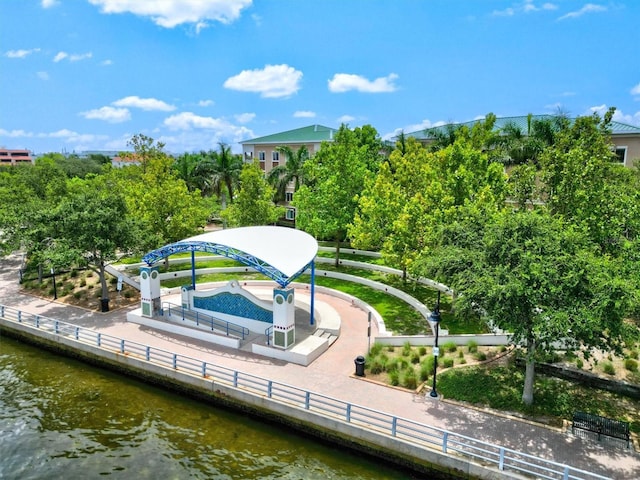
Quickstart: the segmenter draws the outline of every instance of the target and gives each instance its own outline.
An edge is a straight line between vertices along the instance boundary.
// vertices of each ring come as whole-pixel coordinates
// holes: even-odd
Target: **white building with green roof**
[[[634,167],[634,161],[640,159],[640,127],[632,126],[616,121],[612,121],[610,125],[611,135],[611,139],[615,149],[615,152],[620,162],[627,167]],[[437,132],[444,132],[452,128],[466,127],[470,129],[477,123],[484,120],[484,118],[462,123],[451,123],[409,133],[405,135],[415,138],[423,144],[428,144],[435,140]],[[511,117],[501,117],[497,118],[494,126],[495,130],[501,130],[509,124],[515,125],[523,132],[527,132],[528,128],[529,116],[515,116]],[[553,120],[557,116],[551,115],[531,115],[531,121],[538,120]]]

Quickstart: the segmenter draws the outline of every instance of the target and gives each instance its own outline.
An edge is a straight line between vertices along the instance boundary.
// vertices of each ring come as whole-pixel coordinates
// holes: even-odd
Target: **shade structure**
[[[208,232],[173,243],[147,253],[142,260],[150,266],[162,259],[175,253],[200,251],[218,254],[237,260],[256,269],[284,287],[305,271],[313,262],[318,250],[317,241],[307,233],[292,228],[272,226],[251,226]]]

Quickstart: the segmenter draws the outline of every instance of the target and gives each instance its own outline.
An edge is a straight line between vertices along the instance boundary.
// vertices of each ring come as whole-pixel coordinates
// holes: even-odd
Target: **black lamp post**
[[[51,273],[53,281],[54,295],[54,300],[57,299],[57,290],[56,285],[55,272],[54,268],[51,268]]]
[[[440,310],[440,296],[441,292],[438,291],[437,303],[435,309],[431,312],[430,316],[430,320],[435,324],[435,342],[433,350],[434,360],[433,385],[430,394],[431,397],[435,398],[439,397],[436,388],[436,377],[438,361],[439,350],[438,346],[439,324],[441,319]]]

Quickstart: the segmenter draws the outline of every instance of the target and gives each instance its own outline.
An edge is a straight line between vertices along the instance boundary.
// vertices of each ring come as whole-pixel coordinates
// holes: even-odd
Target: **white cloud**
[[[101,13],[111,14],[130,13],[144,17],[150,17],[155,24],[165,28],[171,28],[183,24],[195,24],[197,31],[207,26],[207,21],[215,21],[225,24],[231,23],[240,17],[241,11],[251,5],[252,0],[165,0],[161,1],[155,0],[89,0],[90,3],[100,8]]]
[[[141,98],[137,96],[129,96],[112,102],[112,105],[119,107],[125,107],[138,108],[147,111],[172,111],[176,109],[176,107],[168,104],[163,101],[153,98]]]
[[[262,69],[248,70],[244,70],[240,73],[227,79],[224,83],[224,87],[229,89],[241,91],[260,93],[261,97],[266,98],[271,98],[286,97],[296,93],[300,88],[300,83],[303,73],[285,64],[279,65],[267,65]]]
[[[207,107],[212,106],[216,103],[212,100],[201,100],[198,102],[198,106],[203,107]]]
[[[113,63],[113,61],[109,59],[108,59],[101,62],[100,65],[105,66],[111,66]]]
[[[332,79],[328,81],[328,87],[331,92],[337,93],[341,93],[354,90],[366,93],[379,93],[394,92],[397,88],[393,81],[399,77],[394,72],[385,77],[380,77],[371,81],[359,75],[340,73],[335,75]]]
[[[254,113],[244,113],[240,114],[234,115],[234,119],[235,118],[237,122],[242,124],[251,122],[256,116],[256,114]]]
[[[131,119],[130,111],[126,108],[116,108],[108,106],[105,106],[100,108],[91,110],[85,112],[81,112],[80,115],[87,119],[93,119],[102,120],[111,123],[121,123]]]
[[[42,0],[41,2],[42,8],[46,8],[45,9],[55,6],[59,5],[59,2],[56,0]]]
[[[314,118],[316,117],[316,113],[312,111],[295,111],[293,115],[294,118]]]
[[[633,114],[624,114],[620,109],[616,109],[612,118],[612,120],[622,123],[630,125],[640,126],[640,111]],[[609,107],[605,104],[601,105],[588,108],[590,109],[584,114],[589,115],[595,113],[602,117],[607,111]]]
[[[165,119],[164,125],[171,130],[181,132],[172,137],[164,137],[160,139],[168,145],[172,142],[182,145],[177,150],[187,151],[195,149],[193,148],[201,149],[203,145],[210,145],[213,149],[218,141],[223,141],[227,143],[234,143],[254,136],[253,132],[249,129],[243,126],[234,125],[226,120],[221,118],[203,117],[190,112],[182,112]],[[191,142],[194,142],[191,148]]]
[[[558,20],[563,20],[573,18],[577,18],[585,14],[590,13],[594,13],[603,12],[607,11],[607,7],[595,4],[588,3],[580,9],[576,11],[570,12],[558,18]]]
[[[26,58],[27,56],[40,51],[40,48],[36,48],[32,49],[28,49],[10,50],[5,53],[5,56],[9,58]]]
[[[510,17],[520,13],[524,13],[527,14],[536,12],[545,11],[556,10],[558,7],[554,3],[546,2],[541,5],[536,5],[533,0],[525,0],[524,2],[516,4],[503,10],[494,10],[491,15],[494,16],[505,16]]]
[[[639,82],[636,86],[631,89],[630,93],[634,96],[640,96],[640,84]]]
[[[70,62],[74,62],[92,58],[92,53],[90,52],[82,54],[70,54],[63,51],[59,51],[52,60],[56,63],[67,58]]]
[[[343,115],[337,119],[337,122],[342,124],[343,123],[348,123],[356,119],[355,118],[355,117],[348,115]]]
[[[36,74],[39,79],[44,80],[49,80],[49,76],[48,72],[44,71],[38,71]]]
[[[0,137],[21,138],[29,137],[33,137],[33,134],[31,132],[27,132],[23,130],[12,130],[10,131],[3,129],[0,128]]]
[[[455,123],[450,121],[449,122],[441,121],[432,122],[425,118],[422,122],[415,124],[411,124],[406,126],[400,130],[396,130],[396,134],[399,134],[401,130],[406,133],[410,133],[444,125],[448,123]]]

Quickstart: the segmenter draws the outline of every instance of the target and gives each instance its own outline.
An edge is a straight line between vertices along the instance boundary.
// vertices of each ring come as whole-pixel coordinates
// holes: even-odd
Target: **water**
[[[415,477],[345,450],[331,447],[277,427],[168,392],[10,339],[0,334],[0,479],[82,479],[101,478],[126,479],[284,479],[407,479]]]

